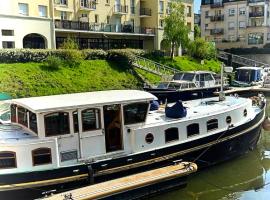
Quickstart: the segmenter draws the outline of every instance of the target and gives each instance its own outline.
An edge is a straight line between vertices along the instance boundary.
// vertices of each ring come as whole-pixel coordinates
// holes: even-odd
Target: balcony
[[[209,7],[214,8],[219,8],[224,7],[223,3],[214,3],[209,5],[211,6]]]
[[[248,0],[248,4],[257,3],[264,2],[268,2],[268,0]]]
[[[221,34],[219,35],[224,34],[224,29],[220,28],[216,29],[211,29],[210,32],[211,35],[218,35]]]
[[[146,17],[148,17],[152,15],[152,12],[150,8],[140,8],[140,17],[148,16]]]
[[[107,24],[103,23],[85,22],[76,21],[60,20],[55,20],[55,28],[58,29],[76,30],[81,31],[97,32],[112,33],[121,33],[138,34],[153,35],[155,34],[155,30],[154,28],[144,27],[136,27],[129,24]]]
[[[96,0],[81,0],[80,5],[80,10],[96,10],[96,4],[97,4]]]
[[[264,12],[250,12],[249,15],[249,17],[264,17]]]
[[[211,22],[218,21],[224,21],[224,15],[214,15],[216,16],[211,16],[210,18]]]
[[[128,13],[128,6],[124,5],[115,5],[113,11],[114,14],[124,15]]]

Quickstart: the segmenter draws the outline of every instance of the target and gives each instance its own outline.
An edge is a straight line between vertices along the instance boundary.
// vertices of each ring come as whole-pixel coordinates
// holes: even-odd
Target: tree
[[[165,39],[171,43],[171,50],[170,55],[172,60],[174,56],[174,52],[175,48],[179,48],[180,46],[184,49],[187,45],[189,40],[188,35],[190,31],[189,27],[186,25],[185,6],[180,2],[172,2],[171,5],[171,11],[170,15],[167,16],[164,21],[165,22],[164,31],[164,39]]]
[[[201,37],[201,31],[199,26],[197,25],[195,25],[194,28],[194,39],[199,38],[197,37]]]

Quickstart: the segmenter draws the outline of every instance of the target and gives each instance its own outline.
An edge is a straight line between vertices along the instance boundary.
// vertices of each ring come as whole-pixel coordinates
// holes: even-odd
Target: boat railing
[[[133,66],[144,70],[149,72],[163,77],[163,76],[168,77],[166,76],[172,75],[176,73],[180,72],[180,70],[170,67],[167,66],[149,59],[140,56],[136,56],[132,64]]]

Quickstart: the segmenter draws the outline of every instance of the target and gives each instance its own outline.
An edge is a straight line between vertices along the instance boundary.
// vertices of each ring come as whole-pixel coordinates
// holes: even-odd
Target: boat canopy
[[[236,80],[239,81],[250,83],[253,82],[261,81],[262,79],[262,68],[258,67],[240,67],[236,69]]]
[[[158,100],[155,96],[149,93],[144,91],[134,90],[113,90],[109,91],[103,91],[80,93],[67,94],[59,95],[45,96],[28,98],[16,99],[12,100],[12,103],[22,106],[26,108],[35,113],[55,111],[59,110],[76,108],[80,108],[92,106],[103,105],[107,105],[121,103],[126,103],[147,101]]]

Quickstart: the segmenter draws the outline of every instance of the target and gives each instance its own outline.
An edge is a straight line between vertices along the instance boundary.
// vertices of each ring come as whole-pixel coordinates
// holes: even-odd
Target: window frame
[[[133,102],[135,103],[131,103],[124,105],[123,106],[123,115],[124,125],[131,125],[140,123],[144,123],[146,121],[148,110],[149,112],[149,104],[150,106],[149,102]],[[142,120],[134,122],[135,121],[131,122],[130,123],[130,119],[127,123],[126,120],[127,122],[126,117],[126,110],[127,106],[132,106],[137,104],[145,106],[147,106],[147,107],[144,114],[144,118]]]
[[[200,134],[200,127],[199,123],[195,123],[197,122],[193,123],[192,123],[186,126],[187,136],[188,138],[191,137],[195,136]],[[191,126],[195,126],[196,124],[196,129],[197,129],[199,130],[195,133],[190,134],[190,131],[192,131],[188,129],[191,129]]]
[[[206,124],[207,128],[207,132],[208,132],[218,129],[219,126],[218,119],[214,118],[213,119],[209,119]],[[211,127],[208,126],[214,126],[214,127],[209,128]],[[215,127],[216,124],[218,126]]]
[[[0,151],[0,156],[3,152],[3,154],[7,153],[8,155],[8,153],[13,154],[13,157],[9,157],[6,159],[10,159],[14,158],[14,164],[16,164],[12,167],[10,167],[2,168],[0,164],[0,170],[9,169],[17,168],[17,157],[16,152],[10,151]],[[0,157],[0,160],[2,160],[4,159]]]
[[[38,5],[39,17],[46,18],[48,17],[48,7],[45,5]],[[45,13],[42,13],[42,11],[45,11]],[[46,15],[41,15],[41,13],[44,14]]]
[[[28,3],[18,3],[19,13],[20,15],[29,16],[29,7]],[[25,10],[21,8],[23,7],[20,6],[25,6],[26,9]],[[22,10],[26,11],[26,13],[21,12]]]
[[[55,112],[49,113],[45,115],[44,116],[44,129],[45,137],[51,137],[60,136],[67,135],[71,133],[70,128],[70,118],[69,114],[70,116],[69,112],[61,111],[57,112]],[[67,120],[68,118],[68,131],[69,129],[68,133],[54,134],[47,135],[46,130],[46,123],[45,121],[47,120],[45,120],[47,116],[55,114],[56,113],[67,113],[68,115]]]
[[[169,127],[171,128],[167,128],[164,132],[165,139],[165,143],[169,143],[174,142],[179,140],[179,131],[178,127]],[[169,140],[168,139],[168,135],[172,134],[170,133],[175,133],[173,132],[166,132],[169,131],[174,131],[172,130],[177,130],[177,138]]]
[[[10,29],[1,29],[1,32],[2,36],[14,36],[14,30]]]
[[[32,159],[32,166],[36,166],[47,165],[52,164],[52,153],[51,148],[45,147],[41,147],[39,148],[34,149],[31,151]],[[46,163],[39,164],[35,164],[34,159],[35,156],[41,156],[43,155],[50,155],[50,161]],[[42,154],[34,155],[34,152],[37,151],[42,150],[46,150],[44,149],[49,150],[49,154],[48,153],[44,154],[44,153]]]
[[[82,132],[86,133],[85,132],[100,130],[101,128],[101,109],[97,108],[88,108],[81,110],[80,114],[81,116],[81,121],[78,123],[81,123],[81,126]],[[96,128],[90,129],[86,129],[84,128],[83,119],[83,112],[88,110],[93,110],[93,111],[95,115],[95,120]],[[97,113],[95,112],[98,111],[98,116],[96,116]]]

